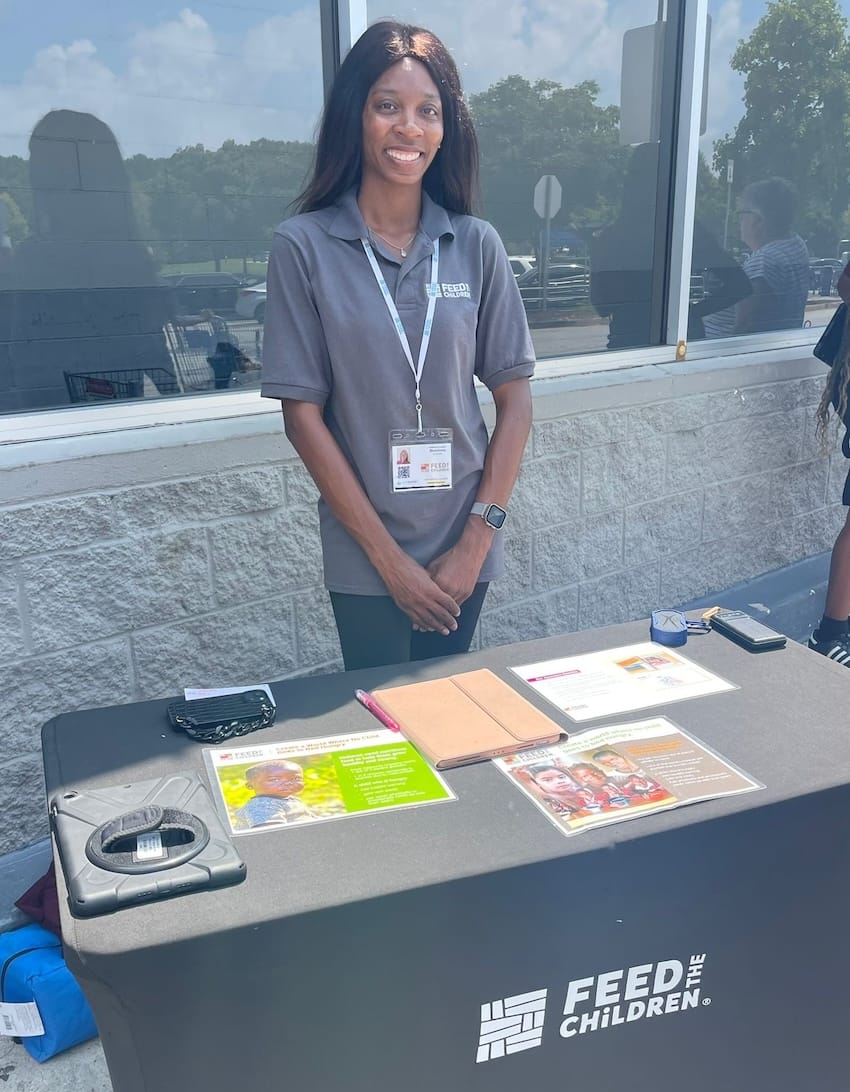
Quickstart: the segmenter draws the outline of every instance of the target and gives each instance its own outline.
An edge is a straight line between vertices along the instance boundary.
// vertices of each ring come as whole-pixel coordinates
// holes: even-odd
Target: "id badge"
[[[389,437],[390,480],[392,492],[416,491],[452,488],[452,446],[453,430],[449,428],[427,428],[420,432],[415,429],[391,430]]]

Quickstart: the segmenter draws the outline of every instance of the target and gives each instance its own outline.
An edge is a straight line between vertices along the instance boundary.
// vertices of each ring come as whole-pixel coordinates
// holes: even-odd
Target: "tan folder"
[[[380,706],[396,720],[405,735],[440,769],[468,764],[556,742],[566,734],[560,727],[489,670],[482,669],[435,680],[375,690],[373,696]]]

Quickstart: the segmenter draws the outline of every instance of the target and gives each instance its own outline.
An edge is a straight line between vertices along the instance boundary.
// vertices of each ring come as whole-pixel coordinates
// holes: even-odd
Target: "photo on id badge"
[[[389,437],[389,459],[391,492],[401,492],[452,488],[452,446],[453,430],[449,428],[425,428],[420,432],[415,429],[399,429],[391,431]]]

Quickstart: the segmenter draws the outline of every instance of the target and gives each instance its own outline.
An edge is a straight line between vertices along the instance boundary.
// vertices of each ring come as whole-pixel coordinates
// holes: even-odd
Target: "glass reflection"
[[[757,0],[710,0],[711,50],[708,72],[707,129],[701,143],[696,215],[724,240],[748,277],[753,292],[734,306],[705,319],[705,336],[715,338],[824,325],[837,307],[836,284],[850,251],[850,166],[846,127],[850,109],[848,0],[785,0],[780,4]]]
[[[50,407],[81,400],[86,375],[103,381],[128,398],[142,393],[146,377],[161,395],[177,392],[177,379],[162,329],[173,318],[168,290],[158,283],[152,255],[140,240],[132,206],[128,174],[116,140],[110,128],[92,114],[55,109],[38,122],[29,141],[29,166],[33,216],[30,234],[11,255],[6,272],[10,344],[2,394],[3,409],[20,410]]]
[[[311,0],[281,0],[272,7],[200,0],[189,10],[170,0],[154,10],[89,0],[70,6],[51,0],[36,21],[21,0],[5,0],[5,33],[0,39],[0,305],[0,414],[110,399],[152,398],[259,385],[268,247],[273,231],[302,185],[313,150],[310,137],[321,100],[319,5]]]
[[[660,132],[662,55],[666,38],[666,5],[655,0],[573,0],[561,5],[532,0],[512,10],[504,20],[492,19],[492,3],[474,0],[459,8],[452,0],[437,0],[427,5],[414,0],[398,0],[391,10],[371,1],[366,9],[370,21],[386,15],[430,28],[449,45],[462,73],[481,148],[482,215],[496,227],[506,247],[524,301],[538,357],[656,344],[662,339],[660,299],[664,278],[654,271],[656,206],[668,201],[667,184],[659,185],[657,166],[650,183],[635,184],[629,176],[636,143],[654,143],[656,158]],[[560,183],[561,199],[548,230],[533,201],[536,184],[548,174]],[[543,274],[543,250],[548,256],[548,271]],[[634,215],[634,234],[625,224]]]

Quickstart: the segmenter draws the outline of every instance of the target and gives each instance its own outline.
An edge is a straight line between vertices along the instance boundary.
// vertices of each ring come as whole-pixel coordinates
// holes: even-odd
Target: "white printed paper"
[[[163,847],[161,834],[158,832],[151,832],[138,835],[136,847],[136,859],[140,862],[154,860],[160,860],[166,856],[166,852]]]
[[[676,701],[737,689],[735,685],[690,661],[673,649],[649,642],[586,654],[518,666],[510,669],[538,693],[575,721],[579,722],[647,708]]]
[[[254,690],[260,690],[266,693],[273,707],[277,707],[270,687],[267,683],[258,685],[223,688],[184,688],[184,699],[188,701],[225,695],[236,694]]]
[[[0,1002],[0,1034],[6,1036],[23,1038],[23,1037],[44,1035],[45,1031],[37,1006],[34,1002],[28,1003],[8,1003]]]

